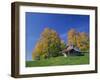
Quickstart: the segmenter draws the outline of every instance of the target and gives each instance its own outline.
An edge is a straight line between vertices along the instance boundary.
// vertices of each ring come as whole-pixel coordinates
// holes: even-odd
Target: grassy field
[[[45,59],[34,61],[26,61],[26,67],[30,67],[43,66],[52,66],[65,65],[76,65],[85,64],[89,64],[89,54],[87,53],[86,52],[84,56],[70,56],[66,57],[62,56],[49,58],[50,59]]]

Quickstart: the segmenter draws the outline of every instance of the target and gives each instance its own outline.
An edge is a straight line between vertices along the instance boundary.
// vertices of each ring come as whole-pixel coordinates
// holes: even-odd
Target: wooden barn
[[[61,51],[61,52],[65,57],[70,56],[79,56],[83,55],[81,51],[80,52],[79,48],[72,45],[67,46],[64,50]]]

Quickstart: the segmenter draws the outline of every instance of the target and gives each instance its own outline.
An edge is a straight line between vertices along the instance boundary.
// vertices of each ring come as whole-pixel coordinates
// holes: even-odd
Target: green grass
[[[63,57],[65,56],[54,57],[47,59],[43,59],[35,61],[26,61],[26,67],[31,67],[44,66],[52,66],[65,65],[76,65],[85,64],[89,64],[89,54],[87,53],[86,52],[84,56],[73,56]]]

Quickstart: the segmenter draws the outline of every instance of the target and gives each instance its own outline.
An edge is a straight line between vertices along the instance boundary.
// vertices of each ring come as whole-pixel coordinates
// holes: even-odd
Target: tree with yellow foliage
[[[70,29],[68,32],[68,45],[75,45],[76,47],[77,43],[77,34],[76,36],[77,33],[75,29]]]
[[[84,32],[78,32],[74,29],[70,29],[68,33],[68,45],[73,45],[77,47],[82,51],[89,51],[89,36]]]
[[[41,36],[34,49],[32,54],[34,55],[32,55],[34,60],[36,56],[44,57],[49,58],[50,57],[54,57],[59,55],[59,51],[61,50],[61,46],[59,45],[61,45],[61,41],[59,36],[55,30],[54,32],[54,30],[49,28],[45,28],[41,35]]]
[[[82,32],[78,34],[77,41],[77,46],[81,49],[79,50],[85,51],[89,51],[89,36],[84,32]]]

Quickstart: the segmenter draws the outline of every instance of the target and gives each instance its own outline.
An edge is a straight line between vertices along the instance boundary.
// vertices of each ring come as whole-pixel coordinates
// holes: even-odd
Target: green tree
[[[62,39],[61,41],[61,50],[64,50],[66,48],[66,44]]]

